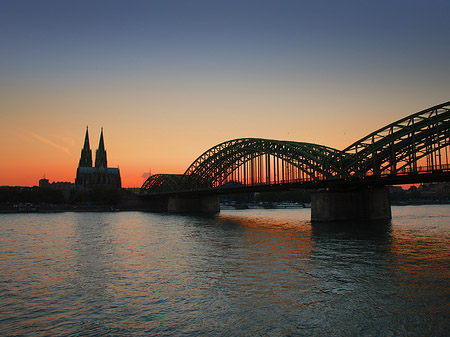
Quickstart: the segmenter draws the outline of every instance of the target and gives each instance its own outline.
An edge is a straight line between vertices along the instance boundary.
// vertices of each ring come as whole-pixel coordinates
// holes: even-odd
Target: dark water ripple
[[[393,221],[389,223],[310,224],[308,210],[261,210],[227,211],[215,216],[183,216],[134,212],[120,213],[0,214],[0,335],[121,336],[157,335],[162,336],[233,336],[238,335],[261,336],[446,336],[450,330],[450,206],[417,206],[413,207],[393,207]]]

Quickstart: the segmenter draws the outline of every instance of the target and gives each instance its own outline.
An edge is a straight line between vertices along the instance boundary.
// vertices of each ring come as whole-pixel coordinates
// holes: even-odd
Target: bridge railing
[[[188,187],[177,184],[177,181],[181,181],[183,175],[156,175],[152,181],[154,185],[149,189],[142,188],[141,193],[151,195],[193,191],[222,190],[230,190],[237,191],[241,188],[246,190],[250,187],[255,187],[259,190],[264,190],[265,187],[283,186],[284,185],[297,188],[311,188],[314,186],[326,186],[328,182],[332,184],[346,182],[360,183],[373,182],[375,178],[387,179],[389,184],[396,184],[395,181],[407,178],[407,179],[417,177],[417,182],[420,182],[421,176],[430,176],[441,173],[450,173],[450,164],[442,164],[440,165],[422,165],[415,168],[407,167],[399,168],[394,174],[389,170],[385,170],[378,174],[372,172],[368,172],[364,175],[357,175],[348,177],[344,179],[337,177],[328,177],[320,176],[314,177],[306,175],[301,177],[286,176],[275,179],[259,180],[247,180],[244,185],[243,181],[233,180],[231,175],[219,186],[198,186],[192,185]]]
[[[394,173],[389,170],[385,170],[378,174],[372,172],[368,172],[364,175],[360,175],[352,177],[348,177],[347,179],[357,179],[364,180],[364,178],[369,178],[378,177],[382,178],[386,177],[405,176],[412,175],[429,174],[437,172],[450,172],[450,164],[442,164],[440,165],[422,165],[415,168],[405,167],[399,169]],[[306,184],[314,182],[335,181],[343,180],[339,177],[323,177],[325,176],[317,177],[305,176],[301,178],[293,178],[287,177],[273,180],[273,179],[262,182],[256,182],[248,181],[245,183],[238,181],[228,180],[222,185],[220,187],[232,182],[246,186],[261,186],[265,185],[268,186],[288,184]]]
[[[404,167],[400,169],[397,170],[397,174],[401,175],[415,173],[415,172],[420,173],[431,173],[437,171],[441,171],[445,172],[450,171],[450,164],[436,164],[438,165],[426,166],[420,166],[415,169],[413,169],[409,167]]]

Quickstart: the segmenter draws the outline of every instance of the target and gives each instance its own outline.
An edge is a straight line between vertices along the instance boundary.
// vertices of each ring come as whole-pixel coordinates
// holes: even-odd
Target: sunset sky
[[[120,1],[0,0],[0,159],[0,185],[34,186],[44,175],[51,181],[74,181],[87,125],[93,154],[97,148],[102,126],[109,167],[120,167],[123,187],[141,186],[144,173],[182,173],[204,151],[223,141],[244,137],[253,137],[313,142],[341,149],[374,130],[407,115],[450,100],[450,0],[360,0],[348,1],[254,0],[201,0]]]

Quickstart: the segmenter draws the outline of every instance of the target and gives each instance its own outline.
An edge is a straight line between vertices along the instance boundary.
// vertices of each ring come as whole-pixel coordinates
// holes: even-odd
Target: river
[[[0,335],[117,336],[397,336],[448,336],[450,331],[450,205],[445,205],[392,207],[393,218],[390,223],[372,223],[311,224],[309,209],[267,210],[229,210],[213,216],[174,215],[139,212],[27,214],[0,214]]]

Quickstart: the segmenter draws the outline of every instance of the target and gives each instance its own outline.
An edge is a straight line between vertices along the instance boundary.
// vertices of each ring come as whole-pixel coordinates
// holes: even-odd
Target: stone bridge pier
[[[311,193],[311,221],[316,222],[327,222],[351,220],[387,220],[391,219],[391,210],[389,190],[385,185],[381,187],[352,187],[337,189],[322,189]]]

